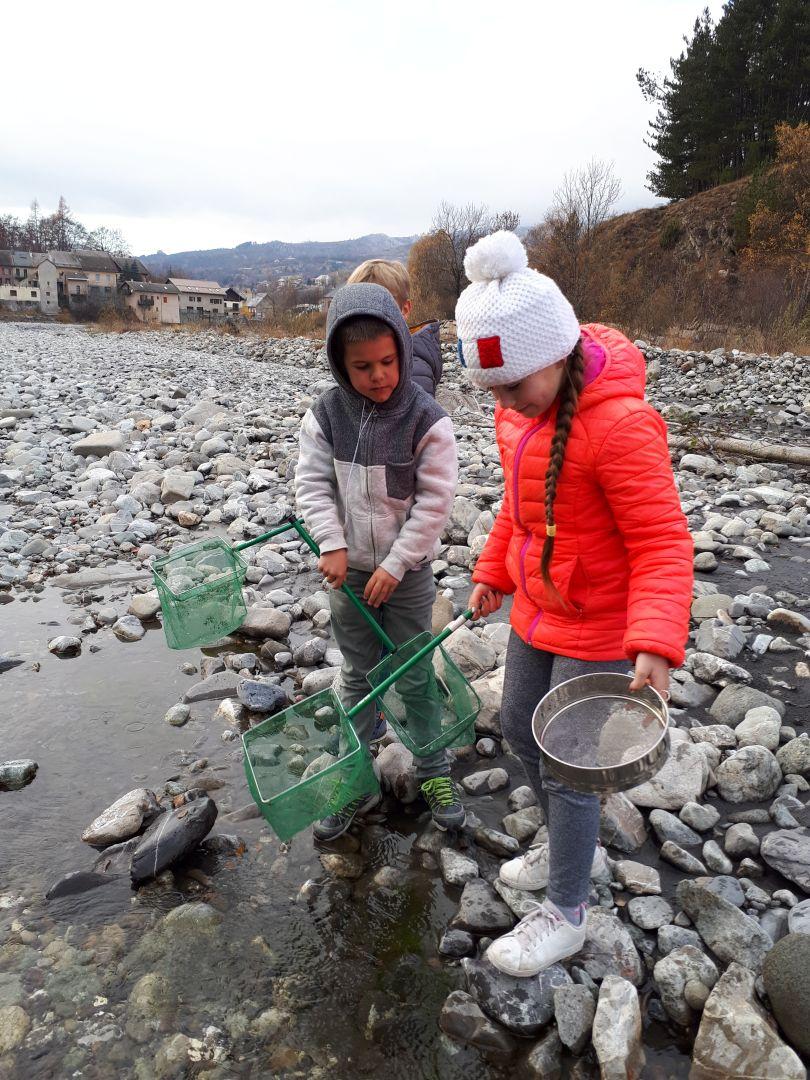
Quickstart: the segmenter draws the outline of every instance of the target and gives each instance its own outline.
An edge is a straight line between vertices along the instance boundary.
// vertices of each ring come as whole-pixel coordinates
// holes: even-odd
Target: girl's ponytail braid
[[[552,581],[549,570],[554,548],[554,538],[556,530],[554,511],[557,483],[564,461],[566,448],[584,379],[585,360],[580,339],[568,357],[560,393],[555,432],[551,441],[549,466],[545,478],[545,516],[547,533],[541,559],[541,573],[545,585],[560,599],[559,593]]]

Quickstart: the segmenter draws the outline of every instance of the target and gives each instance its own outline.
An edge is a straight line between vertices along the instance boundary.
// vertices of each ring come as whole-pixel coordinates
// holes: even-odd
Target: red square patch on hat
[[[504,362],[501,350],[499,335],[490,337],[477,339],[478,352],[479,356],[479,364],[482,369],[489,369],[503,366]]]

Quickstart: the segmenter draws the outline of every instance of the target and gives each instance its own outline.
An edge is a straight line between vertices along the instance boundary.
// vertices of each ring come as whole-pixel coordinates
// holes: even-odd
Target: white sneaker
[[[587,913],[583,908],[582,921],[579,926],[572,925],[550,901],[543,901],[510,932],[497,939],[487,950],[486,957],[498,970],[515,977],[532,977],[557,962],[576,954],[582,947],[585,941],[587,928]]]
[[[528,891],[537,891],[547,887],[549,878],[548,845],[542,844],[532,848],[524,855],[508,861],[502,864],[499,871],[500,881],[511,887]],[[601,845],[596,846],[590,876],[595,879],[610,878],[610,873],[606,857]]]

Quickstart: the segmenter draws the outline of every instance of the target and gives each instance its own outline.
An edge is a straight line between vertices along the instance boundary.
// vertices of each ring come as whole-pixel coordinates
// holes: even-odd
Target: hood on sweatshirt
[[[375,405],[376,410],[391,411],[401,405],[416,391],[412,380],[413,348],[410,331],[391,293],[382,286],[368,283],[359,283],[342,287],[336,291],[329,308],[326,327],[327,331],[326,345],[328,362],[333,375],[341,389],[356,401],[363,402],[368,400],[353,387],[346,372],[343,355],[338,336],[338,330],[347,320],[359,317],[373,317],[383,322],[390,328],[395,340],[399,357],[399,383],[387,401]]]

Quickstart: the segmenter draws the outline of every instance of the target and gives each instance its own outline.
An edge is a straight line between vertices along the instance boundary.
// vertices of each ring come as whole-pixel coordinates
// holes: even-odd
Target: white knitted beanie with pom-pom
[[[499,231],[485,237],[469,248],[464,259],[465,272],[471,283],[460,296],[456,308],[459,353],[472,381],[482,387],[514,383],[568,356],[580,338],[580,326],[571,305],[553,280],[528,267],[526,249],[513,232]]]

